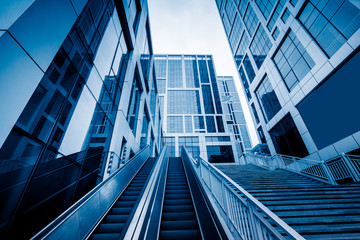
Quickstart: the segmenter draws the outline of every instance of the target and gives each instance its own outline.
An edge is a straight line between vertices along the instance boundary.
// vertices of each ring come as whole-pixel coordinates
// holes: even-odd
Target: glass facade
[[[120,165],[121,160],[127,160],[131,149],[135,152],[139,151],[139,146],[126,143],[129,139],[134,138],[137,121],[143,129],[137,134],[144,134],[144,145],[150,136],[144,130],[152,127],[150,114],[144,115],[144,108],[139,100],[144,93],[138,87],[142,84],[150,88],[153,77],[151,49],[146,21],[147,12],[137,19],[137,31],[140,36],[129,40],[125,31],[132,31],[132,27],[124,29],[122,27],[134,24],[118,16],[129,9],[117,9],[113,1],[108,0],[100,1],[90,0],[72,5],[70,1],[29,1],[33,4],[22,5],[24,11],[11,17],[12,21],[6,21],[6,32],[0,35],[0,50],[2,54],[0,61],[0,94],[2,98],[0,109],[3,124],[0,133],[0,239],[28,239],[115,171]],[[122,126],[135,131],[120,131],[117,126],[119,110],[128,114],[129,126]],[[124,89],[124,81],[135,82],[125,90],[131,92],[129,101],[123,106],[118,105]],[[140,47],[136,51],[140,53],[137,59],[129,60],[128,56],[135,45]],[[137,83],[142,75],[146,75],[149,83]],[[110,147],[113,140],[123,142],[122,146]],[[118,139],[112,139],[114,131],[121,132]],[[128,61],[137,61],[141,64],[136,67]],[[156,107],[151,104],[151,112],[156,114]],[[10,107],[5,105],[7,101],[13,102]],[[154,140],[157,136],[158,130],[151,129],[155,133]],[[152,92],[152,99],[156,99],[156,93]],[[153,148],[159,148],[158,144],[153,144]],[[4,16],[1,11],[0,20]]]
[[[254,58],[256,64],[259,69],[267,56],[268,53],[272,46],[272,44],[267,34],[261,24],[258,29],[250,46],[250,50]]]
[[[291,116],[287,114],[282,120],[277,123],[269,132],[275,147],[277,153],[284,155],[300,157],[304,157],[309,154],[301,137],[295,125]]]
[[[360,27],[360,10],[358,5],[356,6],[352,1],[346,0],[341,0],[337,1],[311,1],[307,3],[299,18],[300,21],[329,57],[333,56],[340,48]]]
[[[167,111],[168,114],[201,114],[201,108],[200,103],[199,92],[196,90],[168,90],[167,95],[168,100]]]
[[[306,50],[292,31],[290,31],[288,35],[283,42],[274,57],[274,61],[288,89],[290,92],[315,65],[315,63]]]
[[[252,116],[262,142],[269,141],[269,149],[273,155],[281,148],[285,149],[285,145],[279,148],[274,137],[265,139],[264,136],[280,122],[283,117],[290,113],[295,115],[301,109],[300,116],[295,122],[294,129],[299,128],[299,132],[305,136],[306,142],[306,151],[300,151],[302,156],[307,150],[313,158],[323,160],[340,152],[346,152],[360,148],[359,140],[355,142],[351,139],[357,139],[357,130],[348,119],[357,119],[357,117],[351,117],[340,119],[329,115],[327,109],[332,109],[336,116],[347,115],[342,109],[357,109],[356,100],[350,100],[349,94],[343,96],[341,92],[343,85],[353,86],[345,83],[345,79],[335,87],[338,91],[332,90],[325,84],[343,68],[348,70],[349,75],[342,73],[349,79],[357,79],[356,70],[346,66],[347,61],[357,54],[359,48],[360,8],[358,1],[348,0],[308,0],[304,1],[292,0],[223,0],[217,2],[220,16],[226,16],[226,22],[222,17],[223,22],[239,75],[249,106],[253,112]],[[229,115],[224,118],[227,123],[233,123],[238,120]],[[234,107],[229,104],[223,112],[231,112]],[[332,92],[330,99],[321,92]],[[231,125],[232,132],[238,132],[239,128]],[[298,140],[289,140],[289,145],[297,144]],[[337,149],[332,152],[324,153],[328,149]],[[340,99],[335,104],[331,99]],[[321,135],[331,135],[333,137],[325,137]],[[237,6],[234,13],[233,5]],[[295,134],[295,130],[288,133]],[[225,95],[222,99],[229,97]],[[259,115],[261,112],[264,118]]]
[[[258,100],[261,105],[264,115],[265,118],[267,122],[270,121],[281,108],[281,106],[276,95],[268,77],[266,75],[265,77],[259,85],[258,89],[255,92],[256,95]]]
[[[231,145],[223,146],[209,146],[205,147],[207,148],[208,161],[211,163],[219,163],[234,162],[233,151],[233,149]]]

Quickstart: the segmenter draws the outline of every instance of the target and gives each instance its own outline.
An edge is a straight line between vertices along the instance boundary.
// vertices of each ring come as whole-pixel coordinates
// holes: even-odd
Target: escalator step
[[[196,219],[196,216],[194,212],[163,212],[163,217],[162,217],[164,221],[170,221],[185,220],[189,220]]]
[[[192,198],[190,196],[190,194],[166,194],[165,197],[165,199],[170,199],[168,200],[175,199],[188,199]]]
[[[125,223],[129,216],[130,215],[107,215],[105,221],[108,223]]]
[[[167,189],[165,192],[165,194],[190,194],[189,190],[187,189],[173,189],[175,190],[171,189]]]
[[[120,199],[122,201],[136,201],[138,197],[139,196],[121,196]]]
[[[194,211],[194,209],[192,205],[182,205],[178,206],[172,205],[174,206],[164,206],[163,211],[166,212],[185,212]]]
[[[120,233],[97,233],[92,235],[92,240],[118,240],[120,236]]]
[[[179,230],[194,229],[198,229],[198,225],[196,220],[180,220],[178,221],[163,221],[161,226],[161,230]]]
[[[115,215],[121,215],[130,214],[132,210],[132,208],[130,207],[125,207],[119,208],[116,207],[112,208],[112,209],[111,213]]]
[[[126,207],[130,207],[134,206],[135,202],[136,201],[118,201],[115,206],[118,208]]]
[[[120,233],[125,225],[125,223],[104,223],[100,225],[99,230],[100,233]]]
[[[164,205],[187,205],[192,204],[192,200],[191,199],[187,199],[173,200],[169,200],[165,199],[164,201]]]
[[[180,230],[182,231],[174,230],[167,230],[165,231],[160,231],[160,239],[180,240],[187,239],[185,240],[197,239],[201,239],[201,235],[199,230]]]
[[[139,195],[141,191],[132,191],[126,190],[123,194],[123,196],[139,196]]]

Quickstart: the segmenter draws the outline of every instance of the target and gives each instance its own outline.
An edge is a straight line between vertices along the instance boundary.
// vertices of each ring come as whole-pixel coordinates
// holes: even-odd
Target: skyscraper
[[[65,0],[53,1],[37,0],[35,1],[5,1],[0,4],[3,11],[0,17],[0,97],[0,121],[2,125],[0,135],[0,238],[28,238],[60,214],[100,182],[104,180],[124,162],[146,145],[150,145],[154,156],[160,152],[159,130],[161,125],[156,83],[153,70],[153,61],[147,2],[138,0],[127,1],[97,0],[81,1]]]
[[[343,153],[358,154],[360,146],[360,116],[356,110],[359,100],[358,95],[359,83],[358,79],[359,73],[360,15],[359,2],[350,0],[331,1],[323,0],[318,1],[280,0],[253,1],[245,0],[216,0],[217,5],[239,74],[257,130],[260,140],[268,144],[271,153],[325,160]]]
[[[234,134],[232,126],[230,130],[227,126],[227,119],[233,112],[229,113],[228,109],[223,109],[222,101],[225,94],[223,89],[219,89],[214,66],[212,56],[208,55],[155,55],[155,66],[157,82],[159,89],[159,94],[161,111],[163,118],[164,144],[169,145],[170,156],[179,156],[181,145],[185,145],[190,154],[196,158],[200,156],[212,163],[237,162],[245,149],[251,148],[251,144],[248,137],[246,126],[242,125],[241,130],[246,138],[245,148],[241,139],[242,134],[238,133]],[[235,139],[241,144],[241,148],[236,148]],[[231,94],[237,102],[236,90]],[[242,112],[235,115],[241,118]],[[235,127],[238,131],[239,124]]]

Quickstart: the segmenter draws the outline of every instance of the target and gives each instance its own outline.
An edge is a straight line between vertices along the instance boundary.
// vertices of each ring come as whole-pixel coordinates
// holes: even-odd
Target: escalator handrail
[[[104,216],[122,193],[129,183],[141,168],[145,161],[150,155],[150,147],[151,146],[147,145],[142,149],[134,156],[124,165],[120,168],[115,171],[110,177],[103,181],[61,214],[61,215],[54,220],[39,232],[31,238],[31,240],[53,238],[53,235],[59,234],[62,235],[60,228],[70,228],[66,225],[72,224],[73,219],[71,219],[83,207],[92,200],[99,194],[100,194],[99,199],[102,195],[102,197],[107,197],[108,202],[108,206],[103,209],[100,209],[99,218],[100,219]],[[124,185],[121,190],[122,191],[107,193],[108,195],[104,196],[100,193],[102,189],[108,185],[112,184],[115,185],[117,184],[116,180],[124,175],[130,181],[120,183]],[[83,239],[93,230],[93,226],[98,223],[98,219],[92,226],[88,226],[88,231],[79,228],[83,227],[78,222],[78,232],[81,232],[83,236],[80,236],[80,234],[74,234],[74,239]],[[133,164],[135,167],[134,169],[130,169]],[[130,176],[126,176],[126,174],[130,174]],[[76,238],[77,235],[80,238]],[[101,200],[104,202],[104,199]]]
[[[279,239],[285,239],[279,232],[260,216],[256,209],[260,210],[264,214],[269,218],[273,220],[287,235],[293,239],[300,239],[298,240],[305,239],[292,228],[270,210],[261,203],[254,197],[244,189],[223,173],[211,164],[200,157],[197,161],[192,158],[189,154],[184,146],[182,146],[182,151],[184,151],[189,158],[194,168],[199,169],[195,171],[199,179],[203,178],[199,174],[199,172],[202,172],[201,166],[203,165],[209,173],[209,175],[212,171],[216,178],[221,179],[223,188],[228,188],[230,193],[231,191],[236,199],[243,203],[243,206],[247,206],[249,212],[253,212],[254,216],[258,221],[252,219],[251,224],[255,224],[257,226],[249,226],[253,229],[257,229],[260,227],[259,224],[265,227],[264,231],[268,231],[273,234]],[[231,185],[241,192],[245,199],[243,199],[227,184]],[[225,211],[227,207],[229,211],[231,211],[230,206],[225,206],[220,203],[216,200]],[[206,186],[212,194],[212,191],[206,184],[204,180],[201,181],[203,187]],[[256,235],[258,230],[254,230],[253,235]],[[232,222],[229,218],[228,222]],[[213,195],[215,200],[217,198]],[[223,194],[224,197],[227,194]],[[235,225],[235,229],[237,229]]]
[[[162,181],[164,174],[166,177],[167,161],[167,146],[165,146],[161,152],[155,166],[154,167],[143,194],[136,209],[132,219],[128,227],[124,236],[124,239],[151,239],[150,235],[155,233],[153,231],[152,233],[148,231],[151,218],[154,217],[154,208],[158,202],[156,200],[159,194],[164,194],[157,190],[162,186]],[[151,234],[145,237],[143,237],[147,234]]]

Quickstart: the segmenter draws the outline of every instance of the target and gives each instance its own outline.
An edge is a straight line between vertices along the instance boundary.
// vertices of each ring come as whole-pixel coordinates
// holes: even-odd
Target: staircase
[[[360,183],[333,186],[301,175],[283,170],[277,170],[271,171],[252,165],[229,165],[223,166],[217,165],[216,167],[222,171],[261,202],[306,239],[360,239]]]
[[[167,176],[163,209],[161,221],[159,239],[169,239],[173,240],[180,239],[201,239],[201,235],[191,196],[186,176],[184,170],[181,158],[170,158]]]
[[[125,227],[130,221],[146,182],[151,171],[154,165],[156,158],[149,158],[141,169],[125,190],[112,208],[95,231],[91,239],[96,240],[112,240],[119,239],[123,238],[122,234]]]

